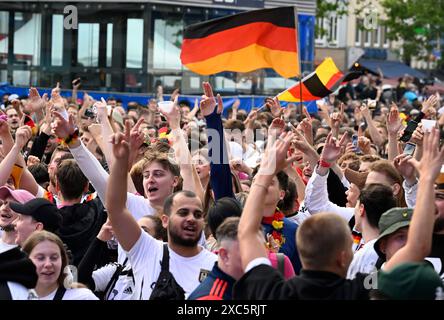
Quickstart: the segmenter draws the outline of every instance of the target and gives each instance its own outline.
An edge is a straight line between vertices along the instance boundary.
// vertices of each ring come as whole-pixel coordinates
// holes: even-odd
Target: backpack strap
[[[112,289],[115,285],[119,276],[126,265],[127,261],[128,261],[128,257],[127,256],[122,265],[118,264],[116,265],[116,269],[106,287],[104,291],[105,295],[104,294],[104,298],[107,298],[109,294],[110,289]]]
[[[63,286],[59,286],[53,299],[54,300],[62,300],[64,295],[66,291],[66,288]]]
[[[168,243],[164,243],[163,248],[163,256],[161,264],[161,272],[164,271],[169,271],[169,256]]]
[[[285,255],[282,253],[276,253],[277,259],[277,268],[279,272],[283,275],[285,274]]]
[[[8,285],[6,281],[0,281],[0,300],[12,300],[12,297],[11,292]]]

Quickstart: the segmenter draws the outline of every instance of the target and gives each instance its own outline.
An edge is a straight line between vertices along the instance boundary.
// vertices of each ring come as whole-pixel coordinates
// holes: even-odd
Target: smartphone
[[[77,85],[80,84],[81,80],[80,79],[76,79],[73,83],[73,85]]]
[[[416,145],[412,143],[408,142],[407,142],[404,148],[403,153],[408,155],[413,156],[414,153],[416,148]]]
[[[404,132],[400,139],[399,140],[404,142],[408,142],[410,140],[413,133],[416,129],[419,123],[413,120],[410,120],[407,125],[407,126],[404,130]]]
[[[352,141],[353,149],[355,153],[360,153],[361,151],[359,147],[358,146],[358,135],[356,134],[355,133],[352,137]]]

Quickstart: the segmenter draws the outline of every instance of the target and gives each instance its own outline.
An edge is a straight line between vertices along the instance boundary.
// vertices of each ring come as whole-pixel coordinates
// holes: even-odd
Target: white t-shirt
[[[7,284],[9,288],[11,294],[12,300],[28,300],[30,296],[30,290],[27,289],[27,288],[20,284],[15,282],[9,282],[8,280]]]
[[[127,262],[111,291],[107,293],[106,300],[135,300],[139,298],[136,295],[135,284],[132,276],[127,274],[130,269],[131,271],[131,266],[128,260]],[[116,264],[109,264],[93,272],[92,277],[95,283],[95,287],[96,291],[103,292],[105,291],[107,286],[115,272],[116,272],[117,266]]]
[[[62,296],[62,300],[99,300],[97,296],[95,296],[91,290],[84,288],[74,288],[70,289],[67,289],[63,297]],[[44,297],[39,297],[39,300],[53,300],[54,297],[57,291],[58,290],[54,290],[53,292],[48,295]]]
[[[161,269],[161,263],[163,255],[163,242],[155,239],[143,231],[138,240],[128,253],[129,260],[131,263],[136,283],[136,289],[141,300],[149,300],[152,292],[151,285],[158,280]],[[203,248],[197,256],[189,257],[182,257],[169,248],[169,254],[170,258],[169,265],[169,269],[177,282],[183,289],[186,297],[199,285],[202,275],[208,273],[212,268],[217,259],[216,255]]]
[[[378,239],[374,239],[364,244],[355,254],[352,261],[349,267],[347,274],[347,279],[354,279],[357,273],[364,273],[369,274],[377,269],[375,266],[378,260],[378,255],[374,248],[374,244]]]
[[[18,246],[15,244],[9,244],[5,243],[1,238],[0,240],[0,253],[2,253],[14,248]]]

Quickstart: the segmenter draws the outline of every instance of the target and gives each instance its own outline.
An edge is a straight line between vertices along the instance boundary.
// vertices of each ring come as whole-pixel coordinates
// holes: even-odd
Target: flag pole
[[[298,23],[298,19],[297,10],[295,6],[294,9],[295,20],[296,34],[296,43],[298,55],[297,54],[299,67],[300,96],[300,115],[304,114],[303,113],[303,109],[302,92],[302,71],[301,58],[300,45],[299,47],[300,41],[300,29]]]

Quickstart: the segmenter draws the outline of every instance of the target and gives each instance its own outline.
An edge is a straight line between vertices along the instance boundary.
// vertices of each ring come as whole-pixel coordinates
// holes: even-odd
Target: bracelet
[[[79,133],[79,129],[77,127],[76,130],[70,135],[65,139],[64,138],[64,142],[67,146],[68,145],[78,140]]]
[[[331,167],[331,163],[328,162],[323,160],[324,159],[320,159],[318,162],[318,164],[320,167],[329,168]]]

